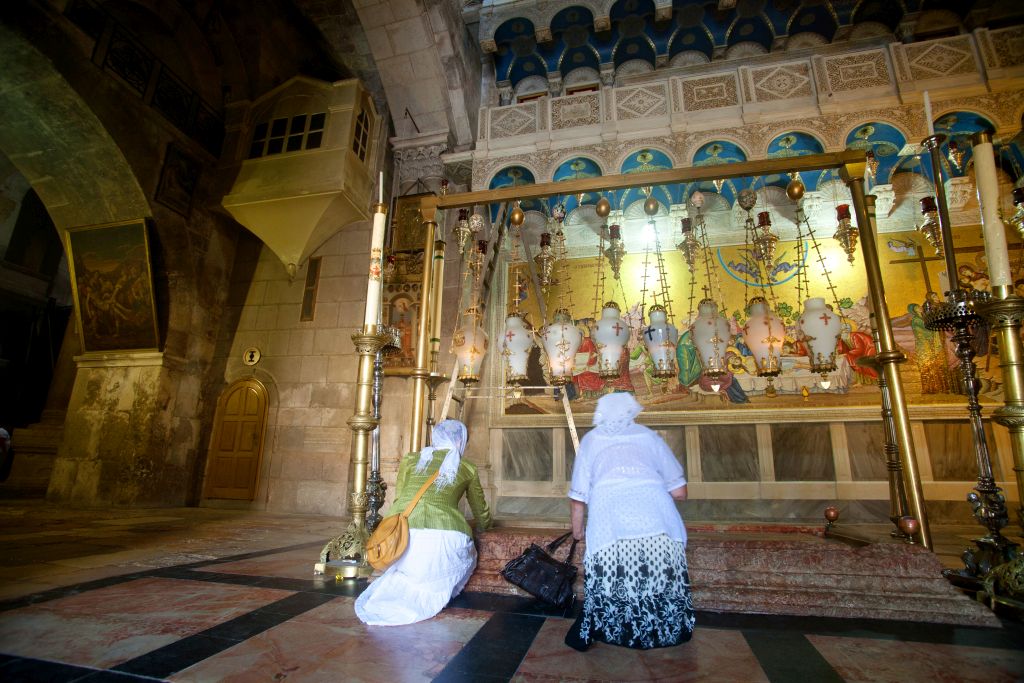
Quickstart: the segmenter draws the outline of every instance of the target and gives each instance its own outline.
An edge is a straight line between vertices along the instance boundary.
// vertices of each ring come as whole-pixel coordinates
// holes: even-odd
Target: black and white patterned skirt
[[[695,623],[684,544],[663,535],[621,540],[585,558],[585,594],[583,610],[566,636],[566,644],[584,651],[594,640],[637,649],[646,649],[676,645],[690,640]]]

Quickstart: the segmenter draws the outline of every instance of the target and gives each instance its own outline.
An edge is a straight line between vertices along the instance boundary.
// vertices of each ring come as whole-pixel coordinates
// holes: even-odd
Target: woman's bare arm
[[[571,516],[573,536],[575,540],[583,540],[584,536],[584,517],[586,508],[586,504],[574,499],[570,499],[571,507]]]
[[[684,485],[669,492],[673,499],[680,501],[685,501],[687,498],[687,487],[684,483]]]

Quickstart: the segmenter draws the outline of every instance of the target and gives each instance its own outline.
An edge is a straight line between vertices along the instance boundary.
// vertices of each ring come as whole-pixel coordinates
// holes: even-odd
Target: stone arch
[[[788,125],[771,132],[765,136],[765,141],[759,153],[759,158],[768,158],[769,150],[772,144],[781,136],[788,133],[795,133],[805,135],[820,144],[823,150],[827,151],[829,146],[820,136],[817,132],[809,129]]]
[[[615,160],[614,166],[609,167],[615,169],[613,173],[622,173],[621,169],[629,157],[645,149],[655,150],[664,154],[668,157],[671,162],[673,168],[679,167],[679,162],[676,154],[672,152],[669,148],[657,145],[644,145],[629,148],[621,153]]]
[[[57,228],[62,231],[73,226],[90,225],[141,218],[152,214],[147,197],[121,149],[93,111],[49,60],[26,39],[6,25],[0,25],[1,59],[20,68],[0,68],[0,107],[5,113],[5,125],[0,127],[0,148],[28,180],[46,206]]]

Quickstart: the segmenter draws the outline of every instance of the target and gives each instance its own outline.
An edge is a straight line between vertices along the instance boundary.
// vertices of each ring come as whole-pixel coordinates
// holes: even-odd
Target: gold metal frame
[[[438,209],[458,208],[559,195],[606,191],[633,187],[690,182],[830,169],[839,169],[841,177],[850,189],[858,224],[862,234],[861,244],[870,300],[877,321],[881,352],[878,357],[889,388],[897,440],[911,511],[919,522],[918,539],[924,547],[931,548],[931,541],[910,425],[909,410],[897,366],[905,357],[896,345],[886,303],[875,241],[873,198],[865,195],[864,182],[866,163],[863,151],[847,150],[840,152],[781,159],[767,159],[716,166],[712,170],[705,167],[690,167],[652,172],[641,175],[623,174],[438,196],[425,196],[419,201],[425,229],[425,253],[431,253],[437,228],[435,215]],[[422,316],[419,329],[416,367],[410,374],[414,379],[412,411],[409,438],[410,450],[418,450],[422,444],[427,383],[429,376],[427,338],[434,309],[431,285],[433,281],[430,262],[425,260],[422,293]],[[565,416],[552,416],[560,425]],[[876,407],[866,406],[865,411],[876,411]],[[538,424],[536,416],[530,416],[534,425]]]

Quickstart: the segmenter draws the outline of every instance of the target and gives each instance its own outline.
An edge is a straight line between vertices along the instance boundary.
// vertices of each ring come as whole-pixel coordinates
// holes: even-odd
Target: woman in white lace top
[[[672,646],[689,641],[695,624],[685,552],[686,530],[674,502],[686,499],[686,480],[681,466],[663,439],[652,430],[633,421],[642,408],[630,393],[612,393],[599,399],[593,420],[594,428],[583,439],[575,462],[569,494],[574,538],[586,538],[584,608],[564,640],[573,648],[585,651],[595,640],[638,649]]]

